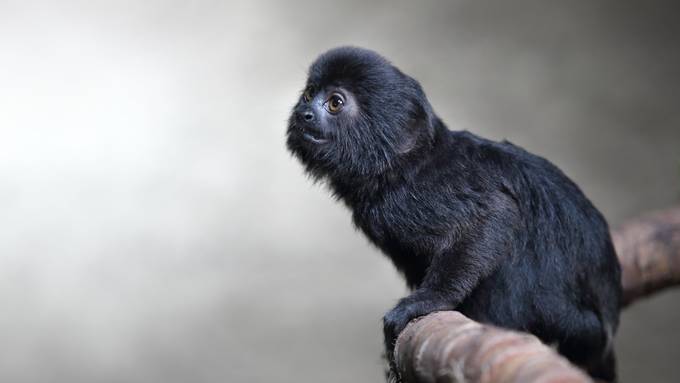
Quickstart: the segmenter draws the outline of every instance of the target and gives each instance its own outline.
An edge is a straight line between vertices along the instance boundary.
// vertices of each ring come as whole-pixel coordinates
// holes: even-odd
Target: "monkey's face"
[[[360,139],[353,132],[360,120],[359,109],[356,97],[348,88],[337,85],[327,85],[320,87],[310,82],[305,88],[289,119],[287,146],[307,166],[307,170],[315,177],[322,177],[337,168],[339,163],[350,154],[353,150],[351,141]]]
[[[432,137],[431,109],[418,83],[402,73],[383,58],[374,52],[356,48],[338,48],[321,55],[310,68],[307,84],[292,112],[287,131],[287,146],[305,165],[310,174],[320,179],[325,176],[350,177],[374,177],[396,165],[400,158],[423,146]]]
[[[316,89],[314,85],[309,84],[305,89],[298,103],[294,108],[292,115],[289,121],[289,144],[297,139],[307,143],[306,148],[313,148],[320,149],[327,146],[333,141],[337,142],[338,138],[339,128],[344,125],[350,125],[356,118],[357,106],[355,97],[349,90],[336,86],[327,86],[322,89]]]

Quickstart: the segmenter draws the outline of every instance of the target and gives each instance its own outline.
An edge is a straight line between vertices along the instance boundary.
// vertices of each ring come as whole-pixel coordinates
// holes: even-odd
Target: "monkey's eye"
[[[324,105],[327,111],[331,113],[332,114],[336,114],[340,112],[343,108],[344,106],[344,98],[339,93],[335,93],[331,95],[331,96],[328,100]]]
[[[311,86],[307,86],[309,87],[306,87],[303,93],[303,100],[308,103],[309,102],[311,101],[313,94],[313,89]]]

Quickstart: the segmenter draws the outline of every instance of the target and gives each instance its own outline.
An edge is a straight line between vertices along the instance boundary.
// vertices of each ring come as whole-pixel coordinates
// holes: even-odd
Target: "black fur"
[[[410,320],[434,311],[455,309],[478,321],[531,332],[547,343],[558,343],[558,350],[597,378],[615,381],[615,372],[612,337],[617,328],[621,293],[620,270],[606,221],[575,184],[551,163],[510,143],[489,141],[465,131],[451,132],[435,114],[419,84],[375,52],[345,46],[322,54],[310,68],[306,94],[294,108],[287,132],[287,147],[299,158],[313,177],[328,182],[333,193],[352,210],[354,222],[394,263],[413,291],[383,317],[387,355],[392,356],[393,342]],[[344,108],[337,114],[329,113],[327,101],[334,91],[345,98]]]

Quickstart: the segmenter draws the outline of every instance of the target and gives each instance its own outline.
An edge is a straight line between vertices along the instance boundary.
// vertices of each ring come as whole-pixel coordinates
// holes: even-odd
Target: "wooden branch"
[[[478,323],[455,311],[433,313],[411,322],[399,336],[395,349],[395,359],[403,381],[407,383],[435,382],[440,383],[508,383],[512,382],[571,383],[593,382],[591,378],[532,335]],[[612,234],[622,268],[622,281],[624,292],[624,304],[667,287],[680,284],[680,206],[627,222]]]
[[[624,295],[624,305],[630,304],[634,300],[667,287],[680,284],[680,206],[629,221],[613,232],[612,235],[622,269],[622,280]]]
[[[545,382],[576,383],[591,382],[589,377],[532,335],[478,323],[455,311],[443,311],[430,314],[411,322],[400,335],[396,344],[395,355],[403,382],[466,382],[492,383],[513,382]]]

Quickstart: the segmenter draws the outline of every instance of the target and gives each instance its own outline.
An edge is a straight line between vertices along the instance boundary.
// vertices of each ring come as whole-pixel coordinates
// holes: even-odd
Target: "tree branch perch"
[[[433,313],[411,322],[399,336],[395,349],[395,359],[403,381],[409,383],[433,382],[444,383],[488,383],[530,382],[571,383],[592,382],[591,378],[532,335],[478,323],[455,311]],[[680,284],[680,206],[628,221],[612,233],[612,235],[622,269],[622,281],[624,293],[624,306],[635,300],[667,287]]]

